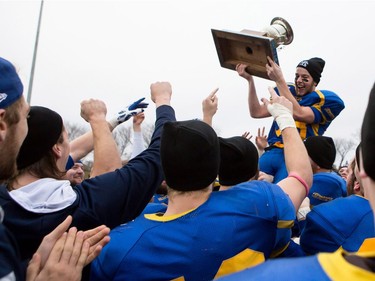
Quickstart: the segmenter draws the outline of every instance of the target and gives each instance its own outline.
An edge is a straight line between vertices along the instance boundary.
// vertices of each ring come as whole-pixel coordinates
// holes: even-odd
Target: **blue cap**
[[[12,104],[19,99],[23,92],[23,85],[19,77],[13,64],[6,60],[0,57],[0,109],[6,108]]]
[[[79,163],[83,164],[84,163],[80,160],[74,161],[74,160],[71,155],[69,155],[66,166],[65,170],[66,168],[66,172],[67,171],[72,168],[75,164],[75,163]]]
[[[69,155],[66,166],[65,170],[66,168],[66,172],[67,171],[73,167],[74,166],[74,162],[73,158]]]

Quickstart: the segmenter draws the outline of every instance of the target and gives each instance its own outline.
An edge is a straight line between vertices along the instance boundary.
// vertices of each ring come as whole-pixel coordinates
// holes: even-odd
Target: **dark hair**
[[[66,171],[62,171],[57,167],[56,158],[51,148],[40,160],[22,169],[18,170],[18,173],[7,182],[8,189],[11,190],[14,183],[15,183],[18,176],[27,172],[32,175],[38,178],[48,178],[61,179],[66,173]],[[62,132],[57,141],[57,143],[63,143],[64,139]],[[62,131],[64,131],[64,126]]]
[[[29,172],[31,174],[39,178],[54,178],[59,179],[66,174],[66,171],[60,171],[58,167],[57,167],[55,155],[53,153],[52,148],[42,159],[31,165],[31,166],[26,168]],[[64,141],[63,134],[61,134],[58,139],[57,143],[61,143]]]

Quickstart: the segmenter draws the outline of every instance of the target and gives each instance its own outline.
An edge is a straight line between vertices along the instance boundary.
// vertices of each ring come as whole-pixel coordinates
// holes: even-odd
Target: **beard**
[[[0,149],[0,182],[2,182],[9,179],[15,175],[17,171],[16,161],[18,153],[18,148],[16,143],[12,140],[8,138],[6,138],[4,142],[1,144]]]

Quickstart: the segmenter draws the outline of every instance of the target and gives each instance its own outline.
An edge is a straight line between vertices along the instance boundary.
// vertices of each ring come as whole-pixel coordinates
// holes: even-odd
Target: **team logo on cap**
[[[309,64],[307,60],[303,60],[305,61],[302,61],[298,64],[301,66],[305,67]]]
[[[8,95],[4,93],[0,93],[0,103],[6,99]]]

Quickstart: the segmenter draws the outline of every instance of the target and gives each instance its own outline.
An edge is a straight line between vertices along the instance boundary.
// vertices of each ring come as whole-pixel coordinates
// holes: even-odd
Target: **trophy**
[[[267,79],[269,79],[266,69],[267,59],[268,55],[275,63],[279,64],[276,48],[282,45],[289,45],[293,40],[293,30],[287,21],[280,17],[276,17],[272,19],[270,26],[265,28],[261,31],[254,31],[245,29],[239,32],[235,32],[211,29],[220,63],[222,67],[234,70],[238,63],[242,63],[249,66],[245,69],[249,74]]]

